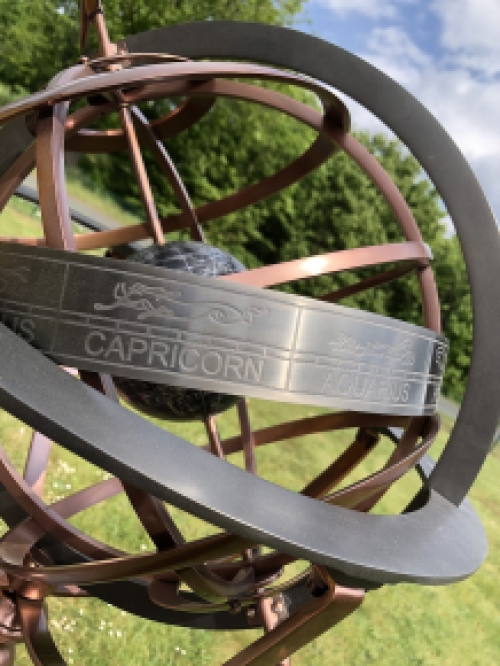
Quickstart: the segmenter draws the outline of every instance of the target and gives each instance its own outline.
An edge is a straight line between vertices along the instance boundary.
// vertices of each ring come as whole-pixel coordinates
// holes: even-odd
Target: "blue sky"
[[[456,142],[471,164],[499,220],[500,213],[500,0],[308,0],[304,14],[311,23],[301,23],[299,28],[332,42],[362,57],[392,77],[413,93],[437,118]],[[370,114],[349,102],[354,127],[387,131]]]

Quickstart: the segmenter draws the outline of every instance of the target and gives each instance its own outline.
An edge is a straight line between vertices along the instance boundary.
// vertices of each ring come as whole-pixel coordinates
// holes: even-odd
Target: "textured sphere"
[[[130,404],[138,410],[156,418],[175,420],[191,420],[202,419],[219,413],[233,406],[240,399],[235,396],[171,386],[133,379],[115,377],[114,381],[119,392]],[[185,271],[208,277],[215,277],[240,272],[246,270],[245,266],[229,254],[215,247],[193,241],[176,241],[160,246],[151,246],[134,254],[129,260],[178,271]]]

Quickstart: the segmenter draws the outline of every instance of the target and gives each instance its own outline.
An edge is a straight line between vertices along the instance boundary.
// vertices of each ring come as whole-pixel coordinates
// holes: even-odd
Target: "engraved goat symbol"
[[[113,292],[115,302],[110,304],[95,303],[94,309],[100,311],[117,309],[118,308],[127,308],[132,309],[140,313],[137,318],[141,320],[154,316],[170,316],[174,313],[171,309],[162,304],[158,305],[151,300],[142,296],[149,296],[156,301],[167,301],[181,297],[181,292],[170,292],[161,287],[152,287],[137,283],[133,284],[128,290],[125,283],[121,282],[116,285]],[[141,297],[134,301],[133,296]]]
[[[143,320],[155,317],[168,317],[178,319],[197,319],[206,318],[219,325],[225,325],[241,323],[252,326],[255,318],[265,315],[270,311],[266,308],[255,306],[249,306],[245,311],[227,303],[208,302],[200,303],[190,303],[181,300],[182,292],[171,292],[161,287],[150,287],[137,282],[127,289],[126,283],[120,282],[115,287],[113,292],[114,302],[109,304],[98,303],[94,304],[94,309],[98,311],[108,311],[120,308],[126,308],[138,311],[137,320]],[[165,306],[161,301],[166,301],[177,306],[177,312],[170,307]]]

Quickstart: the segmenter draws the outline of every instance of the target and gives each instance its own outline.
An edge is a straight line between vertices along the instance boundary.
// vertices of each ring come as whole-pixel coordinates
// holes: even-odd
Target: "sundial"
[[[9,528],[0,545],[3,664],[13,663],[15,643],[24,642],[34,663],[45,666],[65,663],[47,627],[46,598],[93,596],[129,613],[157,622],[208,631],[262,628],[262,636],[225,664],[289,664],[293,653],[358,609],[365,595],[386,584],[442,585],[464,579],[475,571],[486,555],[486,535],[466,496],[489,450],[500,406],[498,232],[492,213],[466,161],[436,120],[399,85],[361,60],[331,44],[292,30],[258,24],[211,21],[162,27],[112,42],[100,1],[81,2],[81,48],[91,30],[96,32],[100,51],[55,75],[43,90],[0,109],[0,200],[4,206],[36,166],[43,235],[31,238],[2,238],[0,249],[1,372],[0,405],[35,431],[22,476],[2,451],[0,515]],[[267,198],[306,176],[337,151],[344,151],[375,184],[395,214],[404,242],[350,249],[252,269],[205,241],[204,226]],[[436,410],[449,345],[441,333],[439,300],[432,270],[433,257],[404,198],[380,164],[349,132],[349,110],[333,90],[358,101],[385,122],[412,151],[439,191],[457,229],[468,268],[474,313],[474,348],[466,394],[454,430],[437,464],[426,455],[440,428]],[[168,152],[168,138],[199,122],[222,99],[236,99],[288,115],[317,133],[306,153],[274,174],[219,200],[195,207]],[[65,150],[81,153],[128,151],[145,212],[141,224],[108,229],[90,222],[86,233],[73,234],[64,173]],[[378,266],[377,283],[366,277],[348,288],[356,294],[413,271],[419,280],[423,314],[420,326],[343,306],[343,290],[311,299],[272,289],[299,279]],[[298,494],[259,478],[254,448],[315,432],[337,431],[355,427],[354,441]],[[156,549],[139,555],[121,552],[78,530],[68,521],[73,515],[124,492]],[[41,499],[51,440],[103,469],[111,477],[49,506]],[[323,407],[323,414],[255,430],[247,401],[250,396],[289,403]],[[387,516],[370,513],[392,485],[416,467],[422,486],[403,513]],[[141,152],[149,149],[176,196],[179,213],[160,216]],[[147,421],[146,415],[205,423],[208,444],[203,450]],[[163,502],[167,502],[218,527],[216,535],[186,542]],[[392,442],[392,453],[378,472],[347,485],[340,484],[382,439]],[[270,82],[292,84],[313,93],[320,103],[316,109],[265,85]],[[140,112],[139,103],[163,99],[180,100],[175,108],[152,123]],[[241,433],[227,441],[218,434],[217,415],[236,407]],[[96,122],[116,112],[121,126],[113,130],[97,129]],[[292,580],[283,571],[298,559],[310,565]],[[225,458],[236,451],[244,452],[245,470],[229,465]],[[190,240],[177,240],[181,230],[189,232]]]

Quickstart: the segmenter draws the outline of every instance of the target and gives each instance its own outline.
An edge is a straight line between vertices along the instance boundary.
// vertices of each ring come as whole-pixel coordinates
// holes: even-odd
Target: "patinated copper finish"
[[[322,298],[333,302],[416,270],[420,282],[426,326],[439,332],[439,302],[429,263],[430,252],[402,195],[374,157],[349,134],[348,114],[335,96],[320,85],[294,75],[263,67],[228,63],[193,63],[174,55],[135,54],[130,56],[109,39],[100,0],[82,0],[80,40],[83,49],[92,24],[99,39],[99,58],[70,69],[54,79],[28,110],[38,113],[32,127],[34,141],[0,180],[0,210],[36,165],[44,238],[16,239],[20,242],[68,250],[99,249],[148,238],[159,244],[169,241],[164,234],[188,228],[193,239],[204,241],[202,225],[270,197],[324,163],[336,150],[344,150],[367,173],[393,210],[407,242],[336,252],[226,276],[222,279],[264,288],[327,273],[387,264],[396,266]],[[48,629],[44,599],[50,595],[77,597],[89,593],[78,586],[136,578],[148,584],[150,600],[162,607],[190,612],[247,612],[249,626],[261,626],[266,634],[228,662],[227,666],[277,664],[288,666],[291,654],[354,611],[362,602],[364,591],[338,586],[329,572],[316,564],[292,581],[279,583],[283,567],[295,560],[292,556],[277,552],[262,555],[257,544],[226,532],[187,544],[161,501],[114,477],[47,506],[41,498],[51,443],[41,433],[34,433],[23,479],[0,449],[0,482],[26,516],[0,542],[0,556],[4,564],[0,586],[5,592],[0,601],[0,664],[13,663],[13,644],[23,639],[34,663],[43,666],[65,664]],[[206,418],[207,450],[221,459],[243,450],[246,471],[257,474],[255,447],[320,432],[357,428],[353,442],[301,491],[306,496],[358,511],[369,511],[395,481],[415,466],[431,445],[438,430],[438,418],[409,418],[349,412],[329,413],[254,431],[244,398],[237,405],[241,434],[221,441],[215,417]],[[281,171],[218,201],[195,208],[162,141],[184,130],[202,118],[220,97],[240,99],[283,112],[319,132],[309,149]],[[146,222],[135,226],[74,236],[71,226],[64,175],[64,148],[79,152],[108,152],[128,149],[143,204]],[[125,491],[132,506],[158,552],[131,556],[83,534],[68,522],[70,516]],[[334,491],[374,448],[389,425],[406,429],[386,465],[370,477]],[[142,157],[141,148],[149,148],[176,197],[181,213],[160,219]],[[322,112],[267,88],[224,79],[228,77],[261,79],[298,85],[316,93],[324,106]],[[46,534],[63,542],[90,560],[82,564],[54,565],[37,546]],[[150,124],[136,106],[141,101],[162,98],[187,98],[172,113]],[[315,596],[292,615],[288,615],[283,592],[305,578]],[[117,397],[111,377],[80,371],[80,379],[116,402]],[[89,94],[104,96],[102,105],[85,107],[68,116],[70,101]],[[103,131],[90,128],[101,117],[118,110],[122,128]],[[183,581],[199,598],[194,602],[178,591]],[[101,71],[107,83],[93,76]],[[145,67],[128,69],[143,61]]]

